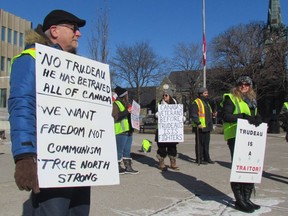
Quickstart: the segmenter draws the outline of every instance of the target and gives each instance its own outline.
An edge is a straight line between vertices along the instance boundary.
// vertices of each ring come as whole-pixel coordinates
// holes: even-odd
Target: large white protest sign
[[[140,106],[137,102],[133,100],[132,105],[131,120],[132,127],[138,130],[140,130]]]
[[[158,105],[158,141],[161,142],[183,142],[184,140],[184,135],[183,114],[183,105],[181,104],[162,104]]]
[[[119,184],[119,178],[115,137],[114,128],[114,122],[111,115],[112,109],[112,104],[110,80],[109,66],[98,62],[42,45],[36,43],[36,89],[37,111],[37,147],[38,175],[40,187],[59,187],[105,185]]]
[[[236,139],[231,172],[230,181],[235,182],[260,183],[262,176],[265,152],[266,143],[267,135],[267,124],[263,123],[257,127],[253,125],[249,124],[247,120],[238,119],[237,124]]]

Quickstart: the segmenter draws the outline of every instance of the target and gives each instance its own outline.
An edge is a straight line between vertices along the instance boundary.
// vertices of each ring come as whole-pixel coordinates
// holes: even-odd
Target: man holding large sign
[[[260,205],[255,204],[250,200],[252,192],[254,189],[254,183],[259,183],[261,179],[266,141],[266,135],[267,125],[261,121],[261,119],[257,111],[257,107],[256,94],[253,89],[253,84],[252,79],[248,76],[240,76],[236,82],[236,86],[232,88],[230,93],[224,94],[221,104],[223,108],[223,118],[224,122],[223,126],[224,132],[224,137],[230,149],[231,158],[233,161],[230,182],[231,180],[231,187],[236,200],[235,205],[236,209],[245,212],[250,213],[260,208]]]
[[[81,35],[80,28],[87,22],[68,12],[61,10],[53,10],[46,16],[42,25],[38,25],[36,29],[27,34],[25,43],[27,47],[21,54],[13,58],[11,67],[10,96],[8,101],[11,131],[12,151],[16,165],[15,170],[15,182],[20,190],[32,191],[31,198],[33,206],[33,215],[38,216],[59,215],[57,216],[75,215],[88,216],[90,208],[90,186],[97,184],[106,184],[105,180],[117,167],[115,141],[110,140],[113,147],[108,153],[115,156],[115,162],[105,154],[107,148],[102,141],[107,139],[106,133],[108,125],[99,126],[98,121],[105,122],[110,117],[112,122],[111,112],[112,108],[110,81],[108,67],[91,61],[87,61],[75,55],[78,45],[78,40]],[[119,180],[117,175],[112,175],[113,183],[117,184]],[[102,113],[104,121],[99,118]]]

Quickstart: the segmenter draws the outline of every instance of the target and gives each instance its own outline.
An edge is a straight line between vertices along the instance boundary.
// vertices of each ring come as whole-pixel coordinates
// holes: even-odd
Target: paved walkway
[[[91,216],[160,216],[164,215],[183,216],[190,215],[194,216],[205,215],[209,216],[213,215],[226,216],[247,215],[238,211],[233,208],[233,195],[231,191],[229,183],[230,171],[230,157],[228,147],[223,139],[223,135],[213,134],[211,138],[210,156],[217,162],[215,164],[203,165],[198,166],[195,162],[194,143],[194,135],[190,134],[185,134],[185,142],[178,145],[178,149],[179,155],[177,161],[180,171],[174,171],[160,172],[157,168],[156,150],[157,146],[153,142],[153,147],[151,152],[146,154],[139,152],[142,140],[145,138],[153,140],[154,134],[139,134],[135,133],[133,144],[133,167],[141,172],[137,175],[122,175],[120,178],[120,185],[114,186],[109,186],[93,187],[92,191]],[[263,176],[261,184],[256,184],[256,196],[252,200],[256,203],[261,205],[261,209],[249,215],[257,215],[280,216],[288,215],[288,144],[284,139],[284,134],[269,134],[266,151]],[[29,215],[29,202],[27,201],[30,193],[18,191],[13,178],[14,166],[10,150],[10,143],[2,140],[2,144],[0,144],[0,168],[1,172],[0,179],[0,216],[12,216]],[[168,157],[165,162],[168,164]]]

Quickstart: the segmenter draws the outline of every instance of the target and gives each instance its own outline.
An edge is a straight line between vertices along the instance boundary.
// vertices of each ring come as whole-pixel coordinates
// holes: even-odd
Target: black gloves
[[[262,122],[260,118],[256,118],[252,116],[248,115],[244,113],[243,114],[243,119],[244,119],[248,120],[249,124],[252,124],[256,126],[257,128]]]
[[[35,157],[30,156],[19,160],[16,163],[15,171],[14,175],[15,181],[19,189],[20,190],[24,190],[29,191],[31,190],[31,188],[34,193],[39,193],[40,191],[38,183],[37,170],[37,162]]]
[[[256,117],[255,120],[254,124],[257,128],[261,123],[262,125],[262,120],[261,119]]]
[[[248,120],[249,124],[254,124],[255,120],[255,118],[251,116],[244,113],[243,114],[243,119],[244,119]]]

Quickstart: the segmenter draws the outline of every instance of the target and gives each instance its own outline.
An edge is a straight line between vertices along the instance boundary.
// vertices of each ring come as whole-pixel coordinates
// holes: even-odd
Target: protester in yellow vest
[[[37,148],[41,146],[44,148],[43,143],[37,142],[36,107],[37,107],[36,96],[35,74],[42,72],[36,71],[35,62],[36,55],[35,46],[35,42],[44,45],[70,53],[77,54],[78,42],[82,34],[80,28],[86,25],[86,21],[64,10],[53,10],[43,19],[43,24],[39,24],[36,28],[27,32],[25,36],[25,49],[21,54],[14,57],[11,65],[10,88],[10,95],[8,101],[8,105],[11,140],[12,144],[11,147],[15,164],[14,178],[17,185],[20,190],[30,191],[32,190],[30,198],[31,206],[31,215],[39,215],[43,216],[58,215],[75,215],[88,216],[90,211],[90,201],[91,187],[87,186],[83,187],[70,187],[48,188],[39,188],[37,172]]]
[[[285,138],[288,143],[288,102],[286,102],[288,101],[284,102],[281,110],[279,115],[279,119],[280,125],[282,128],[286,133],[286,134]]]
[[[196,163],[201,164],[214,164],[214,161],[211,160],[209,152],[210,138],[210,133],[213,129],[212,110],[210,105],[209,102],[208,95],[209,97],[208,91],[206,88],[202,87],[198,89],[198,98],[195,99],[192,104],[191,109],[191,114],[193,131],[195,131],[195,145]],[[199,150],[198,149],[198,144],[199,146]],[[199,154],[198,156],[198,150]],[[197,129],[198,126],[198,131]]]
[[[233,159],[233,156],[235,144],[237,121],[238,118],[245,119],[251,124],[258,126],[262,123],[261,118],[257,112],[257,107],[256,94],[253,89],[253,84],[252,79],[248,76],[240,76],[236,82],[236,87],[232,88],[231,92],[223,95],[223,99],[220,105],[223,107],[223,121],[224,137],[230,149],[231,159]],[[231,182],[231,186],[234,196],[236,200],[235,205],[236,209],[245,212],[250,213],[260,208],[260,206],[254,203],[250,200],[251,195],[254,188],[254,183],[245,183]]]
[[[117,99],[113,103],[113,108],[112,115],[114,119],[114,126],[116,138],[117,151],[119,174],[138,174],[139,172],[133,169],[132,166],[131,150],[133,134],[134,130],[131,125],[131,114],[132,108],[129,103],[128,96],[128,91],[125,89],[118,86],[115,88],[115,92],[117,95]],[[122,161],[123,161],[125,168],[121,166]]]

